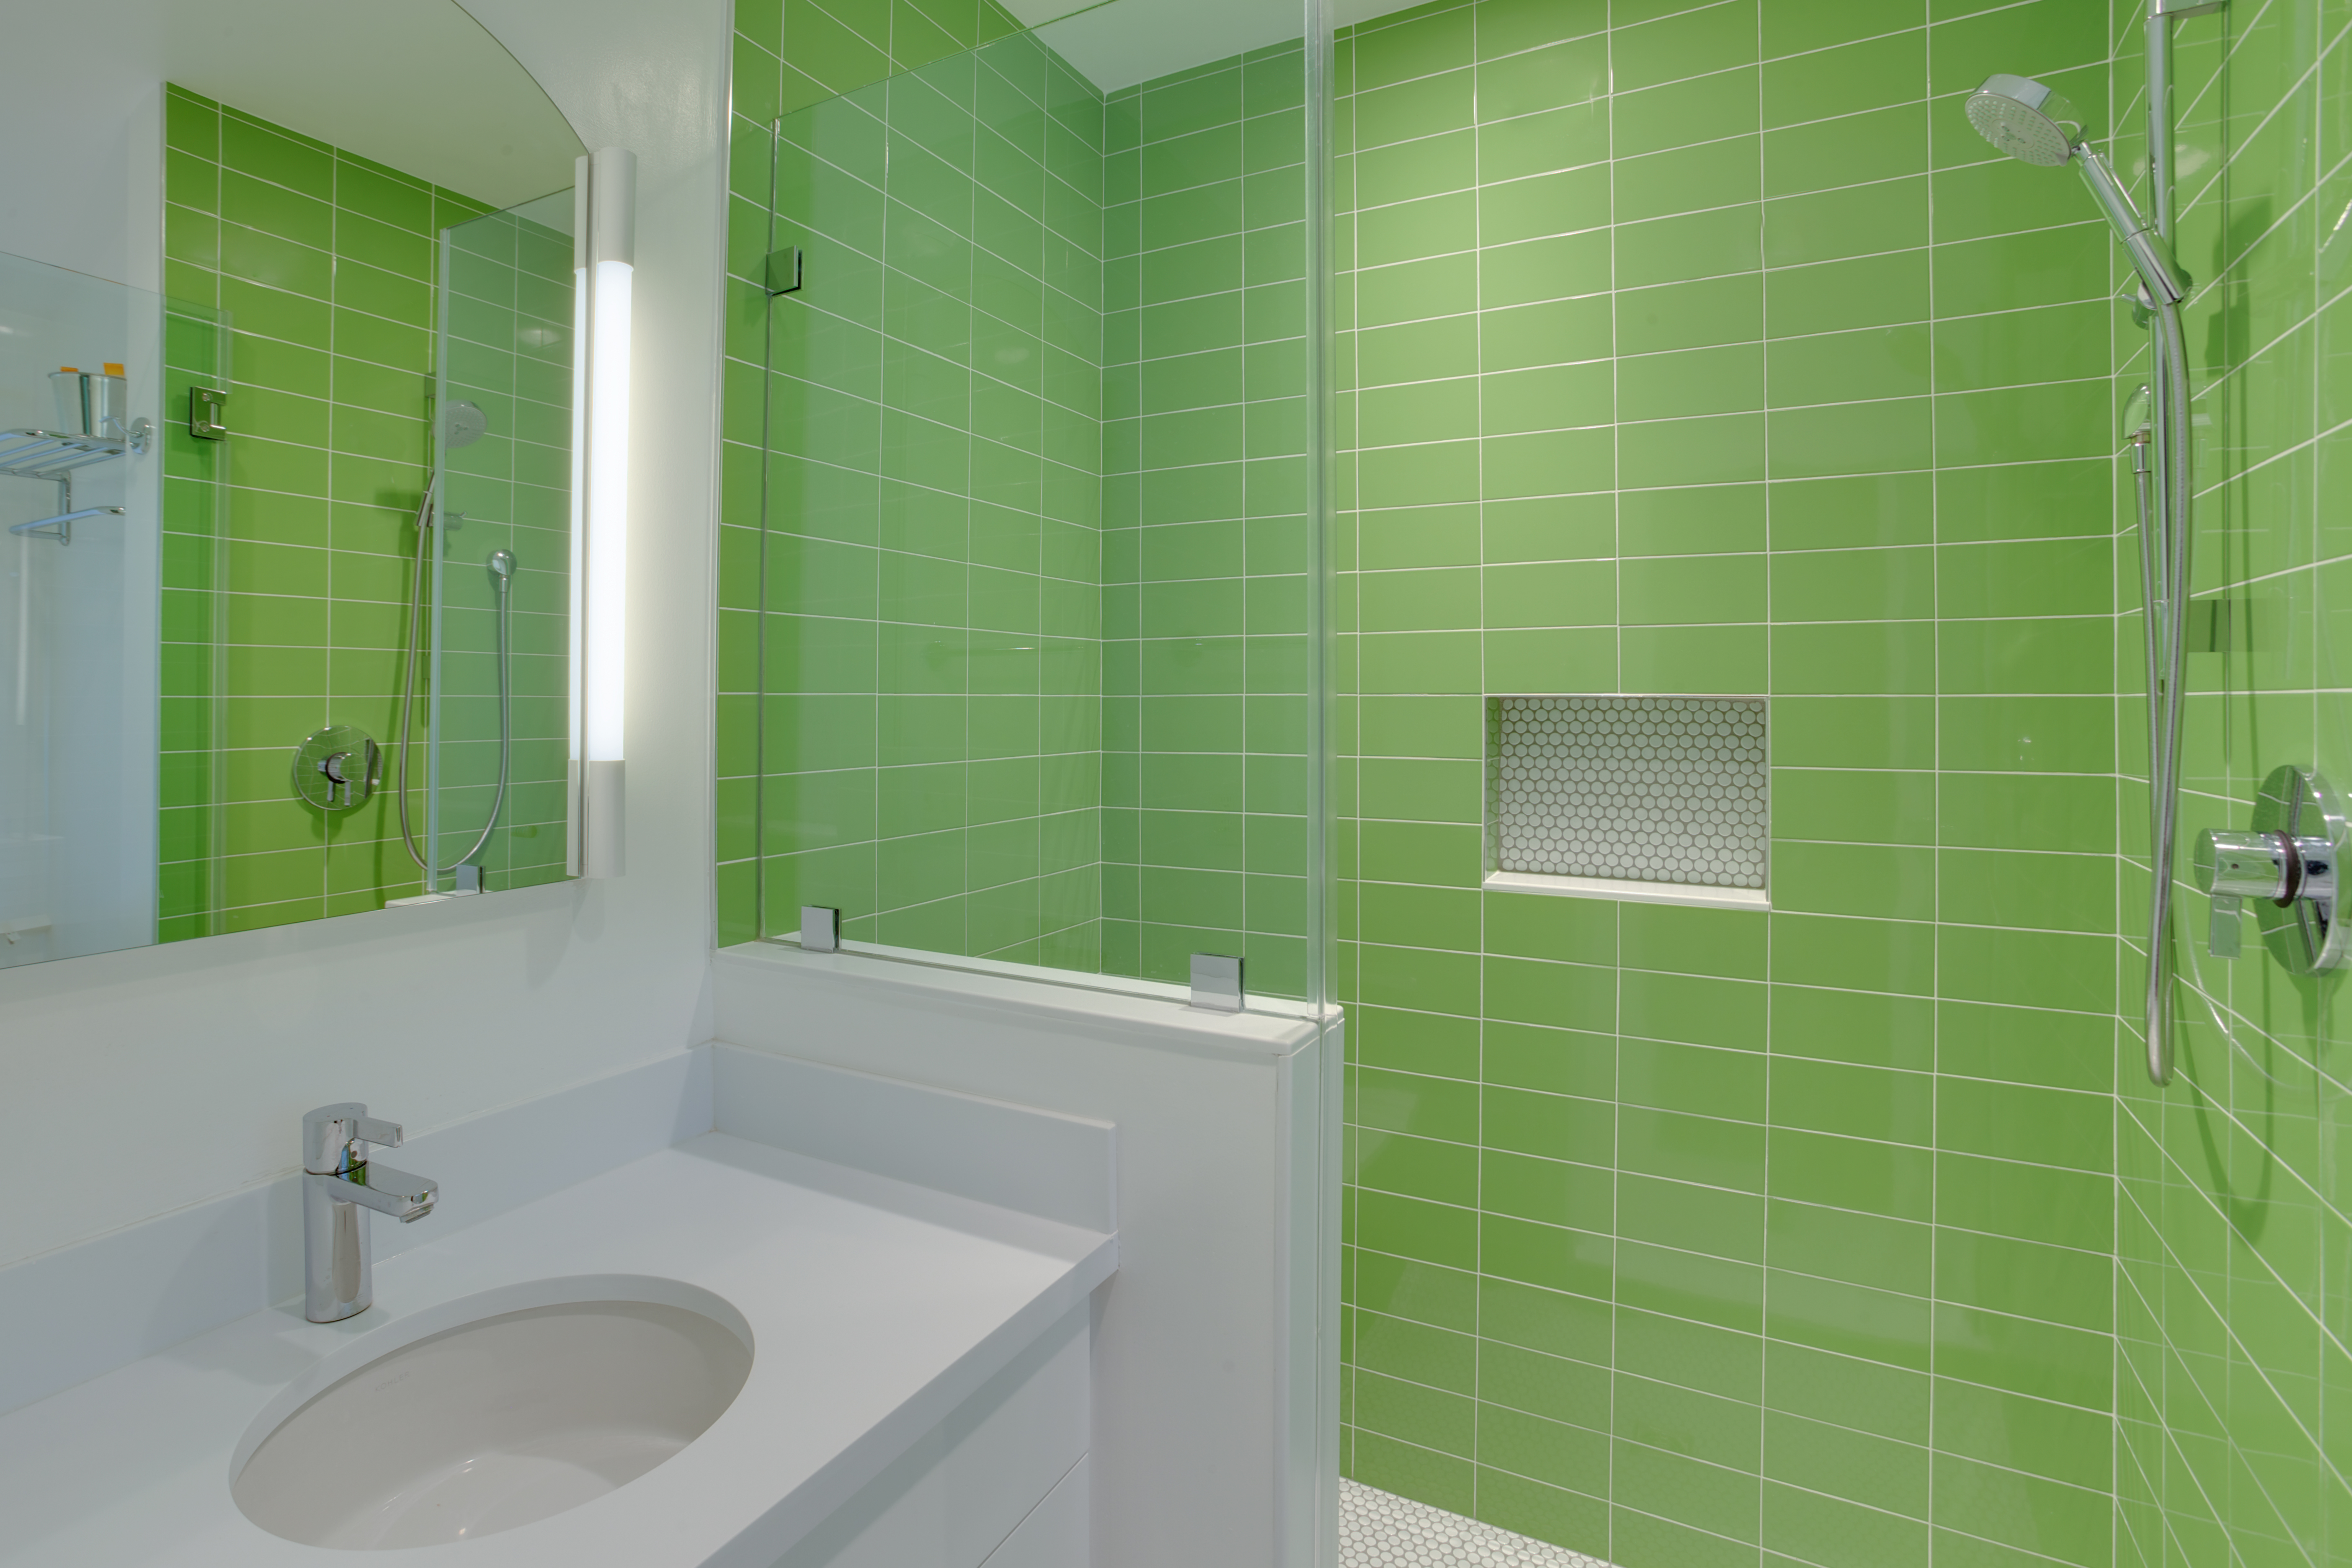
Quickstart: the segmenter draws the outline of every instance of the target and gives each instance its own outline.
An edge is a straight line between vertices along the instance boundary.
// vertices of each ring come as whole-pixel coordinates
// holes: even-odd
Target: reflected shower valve
[[[2350,836],[2341,803],[2322,775],[2289,765],[2273,770],[2261,788],[2251,830],[2208,831],[2200,835],[2194,850],[2195,884],[2212,900],[2209,950],[2215,958],[2232,959],[2241,953],[2242,916],[2248,899],[2261,901],[2254,911],[2266,948],[2292,973],[2304,976],[2340,967],[2345,960],[2348,933],[2336,917],[2338,899],[2337,859]]]
[[[381,779],[381,749],[372,737],[356,726],[336,725],[315,731],[297,749],[291,772],[295,795],[320,810],[331,813],[346,812],[365,804]]]

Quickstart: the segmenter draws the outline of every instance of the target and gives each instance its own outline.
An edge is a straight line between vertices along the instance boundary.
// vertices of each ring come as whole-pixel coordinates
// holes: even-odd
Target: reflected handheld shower
[[[1972,124],[1995,148],[2027,163],[2048,168],[2073,163],[2134,262],[2151,328],[2150,429],[2158,453],[2151,485],[2144,470],[2138,477],[2150,761],[2151,891],[2147,983],[2142,1001],[2147,1075],[2158,1087],[2169,1082],[2173,1062],[2168,928],[2172,899],[2183,704],[2190,486],[2189,388],[2180,306],[2192,288],[2161,234],[2142,217],[2103,156],[2088,143],[2084,119],[2068,100],[2033,79],[1996,73],[1969,96],[1964,107]],[[2145,460],[2146,446],[2135,440],[2136,465]]]
[[[408,784],[410,749],[429,543],[437,521],[438,474],[427,483],[415,517],[416,543],[405,676],[400,710],[396,796],[402,840],[411,858],[425,874],[426,891],[437,893],[440,877],[457,871],[483,848],[498,823],[509,782],[511,748],[510,616],[512,582],[520,564],[514,553],[503,548],[493,551],[486,563],[496,595],[495,618],[499,745],[496,788],[488,818],[474,843],[446,868],[433,865],[434,857],[420,847],[409,816]]]

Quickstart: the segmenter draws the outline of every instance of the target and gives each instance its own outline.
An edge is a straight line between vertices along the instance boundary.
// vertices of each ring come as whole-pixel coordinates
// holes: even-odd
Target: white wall
[[[615,882],[559,886],[0,972],[0,1181],[16,1197],[0,1207],[0,1266],[257,1182],[291,1167],[300,1111],[331,1100],[358,1099],[422,1131],[708,1038],[712,571],[718,311],[728,9],[725,0],[671,0],[656,9],[617,0],[478,0],[469,6],[539,79],[589,146],[626,145],[640,155],[628,816],[630,875]],[[12,21],[0,91],[0,144],[40,150],[0,176],[0,247],[145,288],[158,281],[160,87],[124,7],[36,9]],[[97,16],[122,46],[58,55],[25,31],[50,16]]]

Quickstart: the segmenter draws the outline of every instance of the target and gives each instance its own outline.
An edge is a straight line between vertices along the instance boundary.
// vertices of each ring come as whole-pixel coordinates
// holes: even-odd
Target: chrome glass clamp
[[[2257,927],[2271,954],[2292,974],[2309,975],[2340,967],[2352,945],[2352,931],[2337,919],[2339,857],[2352,836],[2341,802],[2325,778],[2314,772],[2285,764],[2273,771],[2262,785],[2249,831],[2205,831],[2195,845],[2193,865],[2196,885],[2212,899],[2209,950],[2216,959],[2236,958],[2241,952],[2241,917],[2248,900],[2253,900]]]

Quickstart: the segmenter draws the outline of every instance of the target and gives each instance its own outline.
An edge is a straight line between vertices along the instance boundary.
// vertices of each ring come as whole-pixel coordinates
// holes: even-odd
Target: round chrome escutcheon
[[[2352,931],[2337,917],[2338,884],[2336,861],[2352,837],[2342,801],[2320,773],[2287,763],[2272,771],[2260,788],[2251,825],[2255,832],[2284,832],[2305,847],[2296,892],[2284,907],[2266,900],[2252,902],[2258,927],[2270,953],[2293,974],[2314,974],[2341,966],[2352,943]],[[2330,847],[2325,860],[2311,847],[2323,844]]]

